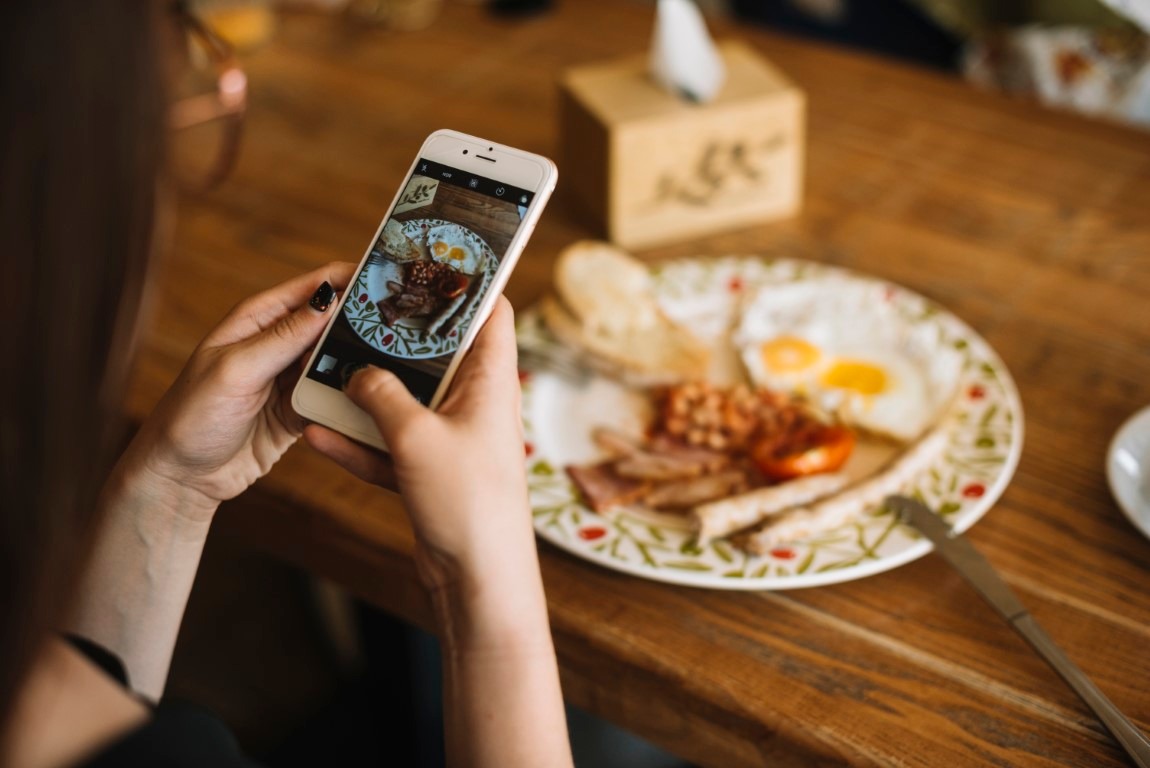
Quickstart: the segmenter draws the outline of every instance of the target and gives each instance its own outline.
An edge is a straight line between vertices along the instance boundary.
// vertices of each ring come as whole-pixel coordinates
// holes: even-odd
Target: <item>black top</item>
[[[129,732],[78,768],[209,768],[258,768],[243,756],[233,736],[223,723],[206,711],[184,703],[164,701],[154,708],[152,718],[139,728]],[[125,667],[119,658],[105,649],[85,639],[68,637],[74,647],[127,689],[128,683]]]

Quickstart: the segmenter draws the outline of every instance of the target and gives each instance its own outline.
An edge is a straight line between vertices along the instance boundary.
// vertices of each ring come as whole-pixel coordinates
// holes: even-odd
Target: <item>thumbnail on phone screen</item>
[[[345,373],[363,362],[393,370],[421,402],[428,403],[488,289],[533,196],[530,192],[421,158],[400,197],[395,209],[372,247],[369,258],[348,290],[348,297],[307,377],[339,389]]]

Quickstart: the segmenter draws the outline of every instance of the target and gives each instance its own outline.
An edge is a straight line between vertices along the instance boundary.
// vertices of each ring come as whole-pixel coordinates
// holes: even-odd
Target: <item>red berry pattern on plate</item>
[[[593,541],[604,537],[607,533],[607,529],[599,526],[590,526],[578,530],[577,535],[582,539],[586,541]]]

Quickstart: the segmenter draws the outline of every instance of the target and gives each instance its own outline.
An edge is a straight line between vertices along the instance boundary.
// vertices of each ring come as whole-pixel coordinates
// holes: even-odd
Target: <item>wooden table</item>
[[[1103,460],[1108,441],[1122,421],[1150,399],[1150,135],[983,95],[952,79],[760,32],[716,24],[720,35],[739,34],[784,68],[810,96],[808,191],[800,217],[642,254],[654,258],[699,254],[772,253],[843,265],[900,283],[942,303],[988,339],[1006,361],[1022,392],[1027,434],[1021,465],[1003,499],[969,534],[1058,642],[1144,730],[1150,725],[1150,543],[1129,524],[1107,492]],[[542,562],[566,695],[575,703],[702,765],[1123,765],[1125,758],[1082,703],[936,555],[871,578],[833,586],[779,593],[725,593],[670,586],[610,572],[542,545]],[[517,21],[494,19],[477,6],[450,2],[435,27],[402,35],[321,16],[283,16],[275,42],[246,56],[253,104],[236,177],[213,193],[183,200],[174,248],[130,400],[131,413],[141,416],[159,396],[198,339],[241,297],[331,259],[357,260],[424,135],[445,125],[552,155],[556,149],[556,75],[563,67],[641,50],[649,37],[650,6],[604,0],[559,2],[551,14]],[[221,514],[218,525],[413,622],[427,625],[429,616],[410,561],[412,538],[396,498],[353,480],[301,445],[254,490]],[[592,234],[558,193],[507,291],[522,308],[545,291],[553,257],[568,242]]]

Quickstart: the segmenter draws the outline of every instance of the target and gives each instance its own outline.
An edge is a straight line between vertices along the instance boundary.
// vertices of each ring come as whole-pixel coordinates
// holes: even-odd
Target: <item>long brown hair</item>
[[[149,254],[157,174],[161,163],[166,99],[161,54],[161,28],[165,6],[154,0],[4,0],[0,5],[0,249],[4,258],[0,287],[0,501],[0,737],[11,715],[13,703],[35,654],[62,616],[94,530],[97,494],[120,438],[118,412],[126,364],[123,353],[134,325]]]

